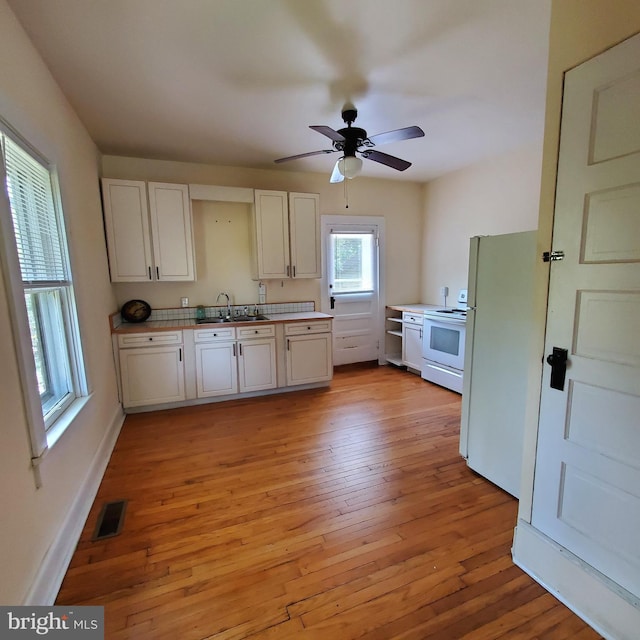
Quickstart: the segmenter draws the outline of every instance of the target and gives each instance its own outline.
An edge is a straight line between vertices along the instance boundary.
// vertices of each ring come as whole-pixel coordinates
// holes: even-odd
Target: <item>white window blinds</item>
[[[68,283],[70,279],[64,249],[61,245],[62,234],[54,206],[51,179],[48,169],[26,153],[10,139],[5,136],[3,141],[8,192],[14,225],[16,244],[23,283],[37,285]]]

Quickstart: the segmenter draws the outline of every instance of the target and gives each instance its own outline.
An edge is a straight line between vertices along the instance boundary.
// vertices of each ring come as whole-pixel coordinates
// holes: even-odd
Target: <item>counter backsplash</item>
[[[295,302],[252,305],[232,305],[231,307],[234,314],[237,312],[242,313],[245,307],[248,307],[249,311],[253,312],[257,307],[258,313],[265,315],[281,313],[294,313],[315,311],[315,304],[312,300],[311,302]],[[196,319],[197,307],[188,307],[186,308],[175,308],[153,309],[148,321],[185,320]],[[205,317],[211,317],[218,316],[219,312],[226,309],[226,305],[218,305],[214,306],[205,306]],[[129,324],[121,316],[120,312],[116,312],[111,317],[112,328],[116,328],[123,324]]]

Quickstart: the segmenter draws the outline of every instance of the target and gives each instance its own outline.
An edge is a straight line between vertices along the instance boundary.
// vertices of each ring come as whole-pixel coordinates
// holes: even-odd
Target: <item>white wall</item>
[[[41,465],[43,487],[36,491],[30,463],[30,453],[4,279],[0,277],[0,361],[2,365],[2,382],[0,386],[0,509],[2,513],[0,534],[0,604],[23,604],[41,575],[40,570],[52,567],[72,549],[73,541],[65,540],[59,545],[58,535],[84,523],[85,512],[81,517],[83,491],[91,485],[92,462],[105,435],[119,426],[120,410],[117,398],[107,314],[115,310],[115,301],[108,279],[97,174],[99,166],[97,150],[4,0],[0,0],[0,116],[58,167],[62,200],[66,216],[71,256],[88,377],[92,397],[73,425],[47,454]],[[49,586],[40,584],[38,594]]]
[[[386,280],[387,300],[388,304],[417,301],[419,297],[422,210],[423,186],[417,183],[359,177],[348,182],[349,208],[345,207],[344,184],[329,184],[330,164],[325,174],[250,169],[110,156],[103,156],[102,167],[103,177],[216,185],[320,193],[320,214],[384,216],[386,223]],[[198,304],[215,304],[216,295],[222,291],[229,292],[236,304],[249,304],[257,302],[257,283],[250,280],[248,246],[242,238],[250,207],[195,203],[194,208],[195,228],[207,237],[196,237],[197,281],[192,283],[116,283],[114,287],[119,305],[132,298],[142,298],[156,308],[179,306],[181,297],[188,296],[191,307]],[[306,300],[315,301],[318,309],[320,300],[320,280],[279,280],[267,282],[267,303]],[[227,264],[223,267],[217,265],[208,251],[221,250],[221,242],[212,236],[219,228],[233,246],[233,250],[226,250]],[[216,224],[211,217],[222,221]]]
[[[444,304],[439,290],[443,286],[449,286],[448,306],[455,306],[459,289],[467,287],[469,252],[469,238],[478,235],[495,235],[536,229],[539,203],[542,146],[541,142],[445,175],[429,183],[425,189],[422,252],[421,302],[432,304]]]

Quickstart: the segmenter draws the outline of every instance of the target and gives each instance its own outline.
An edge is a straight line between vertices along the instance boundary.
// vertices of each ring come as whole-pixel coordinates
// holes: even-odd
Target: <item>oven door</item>
[[[465,330],[465,320],[457,319],[440,320],[425,316],[423,328],[423,358],[427,360],[448,366],[459,370],[463,370],[464,360]]]

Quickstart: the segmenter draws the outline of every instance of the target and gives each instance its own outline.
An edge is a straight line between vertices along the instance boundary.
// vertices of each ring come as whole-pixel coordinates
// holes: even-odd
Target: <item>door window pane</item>
[[[373,246],[374,236],[370,234],[335,233],[331,235],[332,245],[333,293],[345,293],[368,292],[373,290]]]

